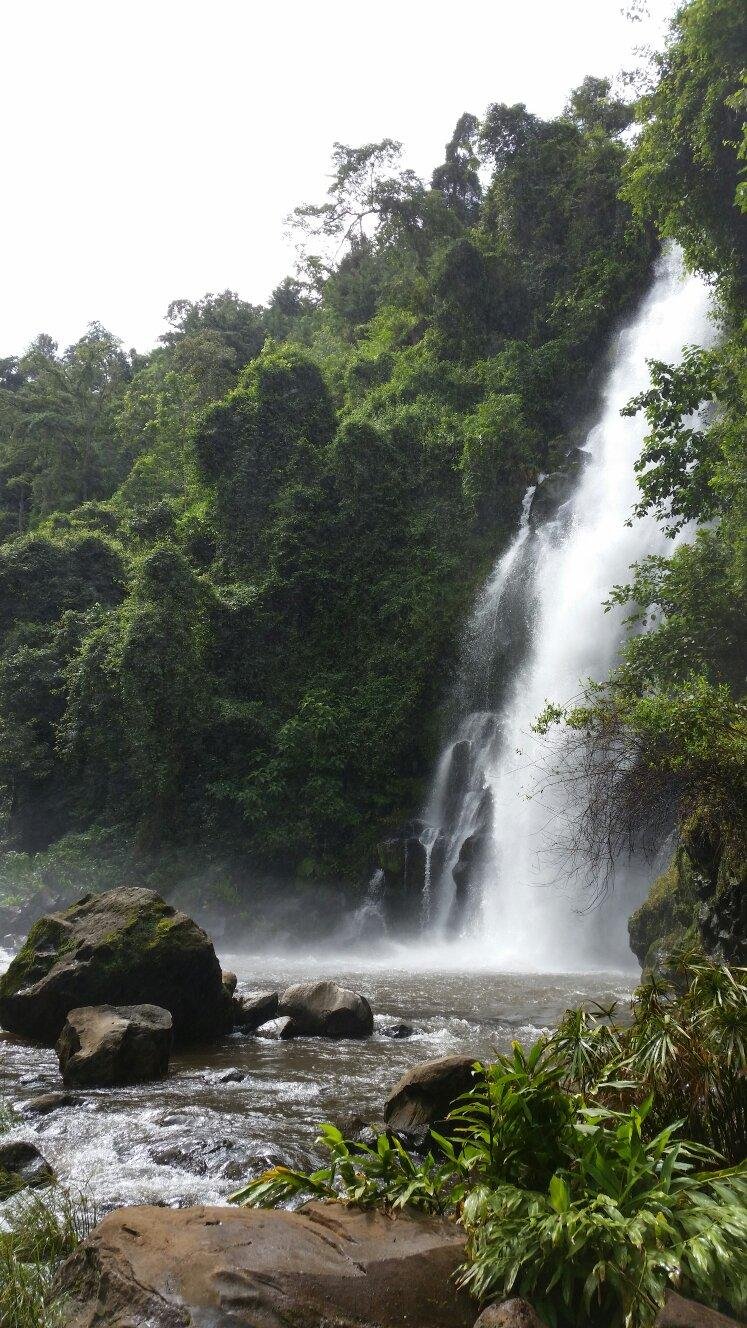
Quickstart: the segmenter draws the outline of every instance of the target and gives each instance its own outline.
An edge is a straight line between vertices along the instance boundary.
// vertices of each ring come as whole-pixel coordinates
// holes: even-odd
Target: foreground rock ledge
[[[238,1328],[451,1328],[471,1328],[477,1315],[472,1299],[456,1291],[451,1277],[464,1256],[463,1238],[451,1222],[403,1215],[394,1218],[335,1205],[310,1204],[300,1213],[219,1207],[202,1207],[179,1210],[144,1207],[117,1210],[106,1217],[59,1272],[59,1287],[68,1297],[64,1322],[71,1328],[201,1328],[233,1324]]]
[[[223,988],[220,966],[209,937],[194,921],[168,904],[153,891],[138,887],[123,887],[95,895],[86,895],[66,910],[44,916],[31,929],[27,941],[0,980],[0,1025],[12,1033],[54,1045],[71,1010],[82,1006],[150,1004],[165,1008],[172,1016],[175,1042],[217,1040],[231,1025],[230,1001]]]

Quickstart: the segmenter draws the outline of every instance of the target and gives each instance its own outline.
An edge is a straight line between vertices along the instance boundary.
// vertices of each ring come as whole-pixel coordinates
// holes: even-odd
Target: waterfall
[[[428,910],[431,937],[458,939],[459,948],[502,968],[551,970],[630,965],[626,919],[643,896],[645,875],[621,863],[613,896],[599,909],[589,909],[589,894],[571,882],[554,852],[560,808],[538,785],[542,747],[531,726],[548,700],[568,704],[586,679],[603,680],[615,664],[625,629],[621,610],[604,612],[602,605],[613,585],[627,580],[629,565],[649,553],[667,553],[673,547],[651,517],[626,524],[637,496],[634,467],[647,428],[643,416],[621,417],[621,407],[648,384],[647,358],[678,361],[686,344],[712,342],[708,288],[699,278],[684,275],[680,252],[673,249],[660,260],[651,290],[630,325],[620,333],[613,348],[596,421],[579,452],[580,474],[576,481],[551,476],[526,496],[518,531],[478,597],[465,632],[457,694],[461,715],[438,761],[424,817],[431,838]],[[557,501],[547,503],[545,488]]]

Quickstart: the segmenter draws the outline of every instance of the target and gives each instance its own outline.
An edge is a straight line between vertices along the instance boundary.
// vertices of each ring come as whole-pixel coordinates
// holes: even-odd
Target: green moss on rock
[[[694,887],[692,867],[685,849],[679,846],[666,870],[653,883],[646,900],[630,917],[628,927],[631,947],[645,971],[659,967],[669,951],[692,934],[695,938],[698,899]]]
[[[21,951],[0,981],[0,1024],[12,1032],[51,1044],[57,1039],[70,1009],[80,1006],[107,1004],[151,1004],[161,1006],[172,1013],[175,1037],[182,1041],[212,1040],[226,1032],[231,1023],[222,987],[220,967],[209,936],[186,915],[177,911],[152,891],[138,887],[124,887],[97,895],[86,895],[65,911],[42,918],[34,925]]]

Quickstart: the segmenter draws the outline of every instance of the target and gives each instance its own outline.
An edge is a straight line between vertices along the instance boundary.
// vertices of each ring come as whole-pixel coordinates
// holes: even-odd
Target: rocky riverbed
[[[331,977],[368,997],[374,1012],[374,1035],[364,1040],[278,1039],[279,1024],[270,1024],[259,1037],[233,1033],[213,1046],[174,1051],[167,1078],[130,1087],[86,1090],[77,1101],[40,1114],[29,1114],[24,1104],[38,1095],[62,1089],[56,1052],[0,1034],[0,1067],[4,1097],[20,1114],[10,1137],[34,1141],[50,1162],[63,1183],[89,1190],[102,1209],[124,1204],[156,1202],[174,1205],[221,1202],[244,1179],[274,1160],[304,1166],[313,1156],[316,1127],[321,1120],[380,1119],[386,1093],[405,1070],[427,1059],[460,1053],[481,1057],[508,1046],[513,1038],[531,1042],[540,1030],[554,1024],[567,1006],[593,1000],[627,1000],[635,982],[634,974],[530,975],[406,969],[382,958],[366,963],[297,956],[219,954],[223,968],[237,972],[239,995],[252,996],[298,981]],[[391,1031],[404,1023],[414,1030],[411,1036],[393,1038]],[[0,973],[13,956],[0,950]]]

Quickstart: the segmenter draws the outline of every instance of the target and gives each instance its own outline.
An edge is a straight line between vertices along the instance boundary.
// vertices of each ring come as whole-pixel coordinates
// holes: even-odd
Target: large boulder
[[[0,1202],[25,1187],[38,1187],[52,1184],[55,1179],[54,1172],[47,1161],[34,1144],[23,1141],[0,1141]]]
[[[153,891],[137,887],[123,887],[95,895],[87,895],[66,910],[44,916],[31,929],[27,941],[0,981],[0,1024],[9,1031],[53,1046],[71,1009],[100,1004],[126,1005],[144,1003],[163,1007],[172,1015],[175,1041],[213,1041],[231,1027],[230,1001],[221,982],[221,970],[209,936],[191,919],[168,904]]]
[[[475,1058],[455,1055],[420,1063],[405,1073],[390,1092],[384,1107],[384,1120],[389,1130],[410,1135],[419,1135],[442,1123],[456,1099],[474,1084],[473,1070]]]
[[[55,1047],[65,1085],[79,1087],[112,1086],[162,1078],[167,1074],[173,1033],[172,1017],[167,1010],[153,1005],[114,1006],[102,1005],[71,1010]]]
[[[64,1322],[71,1328],[129,1328],[138,1323],[153,1328],[185,1328],[229,1324],[243,1328],[402,1328],[471,1328],[476,1314],[474,1302],[454,1288],[453,1275],[464,1256],[464,1238],[454,1223],[402,1214],[395,1218],[376,1212],[313,1204],[298,1213],[204,1206],[179,1210],[151,1207],[121,1209],[108,1214],[66,1263],[58,1276],[58,1289],[68,1296]]]
[[[25,1102],[23,1109],[26,1114],[44,1116],[61,1109],[74,1107],[80,1105],[84,1099],[79,1095],[65,1091],[53,1091],[32,1097]]]
[[[289,987],[279,996],[278,1014],[289,1018],[280,1035],[284,1038],[303,1036],[319,1036],[333,1038],[358,1038],[370,1036],[373,1030],[373,1015],[369,1003],[363,996],[332,981],[296,984]]]

